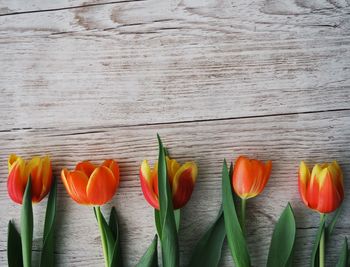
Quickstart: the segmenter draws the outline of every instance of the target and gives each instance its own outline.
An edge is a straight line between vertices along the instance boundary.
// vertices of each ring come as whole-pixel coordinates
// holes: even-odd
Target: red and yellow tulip
[[[173,205],[174,209],[178,209],[184,206],[189,200],[193,191],[195,182],[197,177],[198,170],[195,162],[187,162],[181,166],[176,160],[166,157],[167,167],[167,173],[172,193],[172,197]],[[144,160],[141,165],[140,170],[140,175],[141,185],[144,196],[148,203],[156,209],[159,209],[158,192],[158,171],[157,162],[154,167],[155,168],[151,168],[147,160]]]
[[[241,155],[236,161],[233,172],[232,179],[232,184],[235,192],[239,197],[243,199],[247,199],[252,198],[260,194],[263,190],[269,178],[271,171],[272,166],[272,162],[268,161],[265,163],[255,159],[250,159]]]
[[[114,195],[119,185],[119,168],[117,163],[113,160],[109,159],[104,161],[100,166],[96,166],[89,161],[85,161],[78,163],[73,171],[68,171],[67,169],[63,169],[61,173],[61,177],[66,190],[73,200],[80,204],[91,205],[102,205],[109,201]]]
[[[31,177],[32,185],[31,194],[33,203],[39,202],[47,195],[50,190],[52,183],[52,169],[50,160],[48,156],[40,157],[34,157],[30,160],[26,161],[20,157],[14,154],[9,156],[8,165],[9,173],[7,187],[8,185],[8,192],[11,199],[18,204],[22,204],[24,192],[26,187],[29,176]]]
[[[321,213],[329,213],[336,210],[340,205],[344,198],[344,194],[343,175],[340,167],[335,160],[331,163],[317,164],[313,167],[311,175],[307,165],[302,161],[300,164],[298,176],[299,191],[302,199],[306,206]]]

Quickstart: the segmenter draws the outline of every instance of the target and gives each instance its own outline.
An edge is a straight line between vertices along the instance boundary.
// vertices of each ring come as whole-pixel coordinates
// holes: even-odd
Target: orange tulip
[[[22,204],[23,197],[29,176],[31,177],[32,185],[31,194],[32,198],[32,202],[36,203],[39,202],[47,195],[51,188],[52,182],[52,171],[51,164],[50,160],[48,156],[40,157],[34,157],[28,162],[24,160],[20,157],[14,154],[9,156],[8,165],[9,173],[7,187],[8,185],[8,192],[11,199],[18,204]]]
[[[329,213],[336,210],[340,205],[344,198],[344,194],[343,175],[340,167],[336,161],[331,163],[317,164],[313,167],[311,175],[309,169],[303,161],[300,164],[298,178],[299,189],[301,197],[306,206],[321,213]]]
[[[178,209],[184,206],[189,200],[193,191],[198,172],[197,165],[193,162],[187,162],[181,166],[176,160],[166,157],[167,167],[167,173],[170,184],[172,195],[173,205],[174,209]],[[147,161],[148,160],[144,160],[141,165],[140,170],[140,177],[142,190],[145,198],[149,203],[150,205],[159,210],[158,191],[158,166],[157,162],[152,170]]]
[[[266,164],[258,160],[252,159],[242,156],[240,156],[236,161],[233,172],[232,180],[232,184],[235,192],[239,197],[243,199],[247,199],[252,198],[260,194],[263,190],[269,178],[271,172],[272,164],[269,160]]]
[[[63,169],[61,173],[61,177],[66,190],[73,200],[80,204],[91,205],[102,205],[109,201],[114,195],[119,185],[119,168],[117,163],[113,160],[109,159],[104,161],[98,168],[89,161],[85,161],[78,163],[73,171],[68,171],[67,169]]]

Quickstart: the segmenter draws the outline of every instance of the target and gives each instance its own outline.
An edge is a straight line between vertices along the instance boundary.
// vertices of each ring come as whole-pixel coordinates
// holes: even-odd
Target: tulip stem
[[[319,249],[319,265],[320,267],[324,267],[325,259],[325,229],[323,229],[322,232],[320,240]],[[322,224],[325,218],[325,214],[323,213],[320,214],[320,220]]]
[[[246,227],[245,223],[246,217],[246,205],[247,199],[243,198],[241,200],[241,226],[243,234],[246,235]]]
[[[94,208],[96,213],[96,217],[98,222],[99,229],[101,237],[101,241],[102,245],[104,258],[105,262],[105,266],[107,267],[109,266],[108,257],[107,242],[106,237],[103,226],[102,221],[103,220],[102,215],[100,208],[100,206],[98,206]]]

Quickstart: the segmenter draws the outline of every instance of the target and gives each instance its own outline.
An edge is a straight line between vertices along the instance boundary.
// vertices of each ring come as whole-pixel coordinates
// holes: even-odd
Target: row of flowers
[[[248,199],[258,196],[264,189],[269,179],[272,167],[272,161],[263,162],[240,155],[234,165],[228,166],[224,159],[222,174],[222,204],[217,217],[213,223],[207,230],[194,249],[189,266],[218,266],[224,241],[226,238],[236,267],[251,267],[251,261],[247,245],[246,214]],[[152,167],[145,159],[141,164],[139,172],[141,186],[145,199],[154,209],[154,215],[157,234],[137,266],[158,266],[157,243],[159,238],[162,254],[162,265],[166,267],[180,266],[178,237],[180,222],[180,210],[190,199],[197,178],[198,170],[195,162],[187,162],[181,165],[169,156],[158,135],[159,153],[158,161]],[[33,212],[31,204],[39,202],[50,192],[46,210],[40,266],[54,266],[54,239],[56,208],[57,181],[53,178],[50,157],[33,157],[29,162],[16,155],[10,155],[8,162],[8,192],[11,199],[18,204],[22,204],[20,224],[21,234],[17,231],[13,221],[9,221],[8,240],[8,263],[10,267],[22,266],[27,267],[32,266]],[[79,162],[74,170],[62,169],[61,179],[67,192],[74,201],[80,204],[92,206],[99,227],[105,264],[106,267],[123,266],[118,225],[117,211],[112,208],[108,222],[102,213],[100,207],[112,199],[120,183],[120,174],[117,162],[108,158],[99,167],[88,161]],[[339,215],[339,208],[344,198],[343,174],[337,161],[330,163],[316,164],[311,172],[305,163],[301,161],[298,173],[298,181],[301,198],[305,205],[319,213],[321,220],[312,251],[311,266],[324,266],[325,258],[325,242],[331,234]],[[270,245],[267,266],[292,266],[295,246],[296,225],[292,207],[288,204],[275,225]],[[336,266],[349,266],[347,242],[346,238]],[[336,214],[326,222],[326,215],[337,210]]]

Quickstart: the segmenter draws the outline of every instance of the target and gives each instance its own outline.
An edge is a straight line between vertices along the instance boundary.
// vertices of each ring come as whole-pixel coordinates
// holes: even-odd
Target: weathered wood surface
[[[346,194],[349,194],[350,88],[350,9],[348,1],[287,1],[277,0],[255,1],[95,1],[0,1],[0,158],[1,162],[0,175],[0,266],[6,266],[6,236],[8,219],[14,218],[18,222],[20,208],[8,199],[6,184],[8,154],[13,152],[26,156],[47,153],[51,155],[56,176],[62,167],[72,167],[78,160],[89,159],[98,162],[106,158],[114,158],[120,162],[122,179],[120,190],[108,206],[115,205],[120,214],[126,266],[134,266],[155,234],[152,210],[143,198],[138,179],[138,167],[143,158],[155,160],[157,153],[156,132],[160,133],[173,156],[180,160],[195,159],[199,165],[199,177],[192,199],[183,211],[181,230],[181,264],[186,267],[194,245],[216,214],[220,201],[220,171],[223,158],[233,159],[240,154],[273,160],[273,174],[263,194],[249,203],[249,245],[255,266],[264,266],[273,226],[284,206],[290,201],[295,209],[298,231],[295,266],[308,266],[311,247],[318,223],[318,215],[306,209],[300,201],[297,188],[296,175],[299,161],[303,159],[311,164],[320,161],[338,159],[345,173]],[[79,206],[70,199],[60,183],[59,188],[59,215],[56,253],[58,266],[104,266],[98,231],[91,208]],[[327,254],[327,266],[333,266],[338,256],[342,237],[350,235],[350,202],[346,199],[342,216]],[[39,256],[45,201],[35,207],[36,228],[34,237],[35,261]],[[232,266],[231,256],[225,248],[221,266]]]

